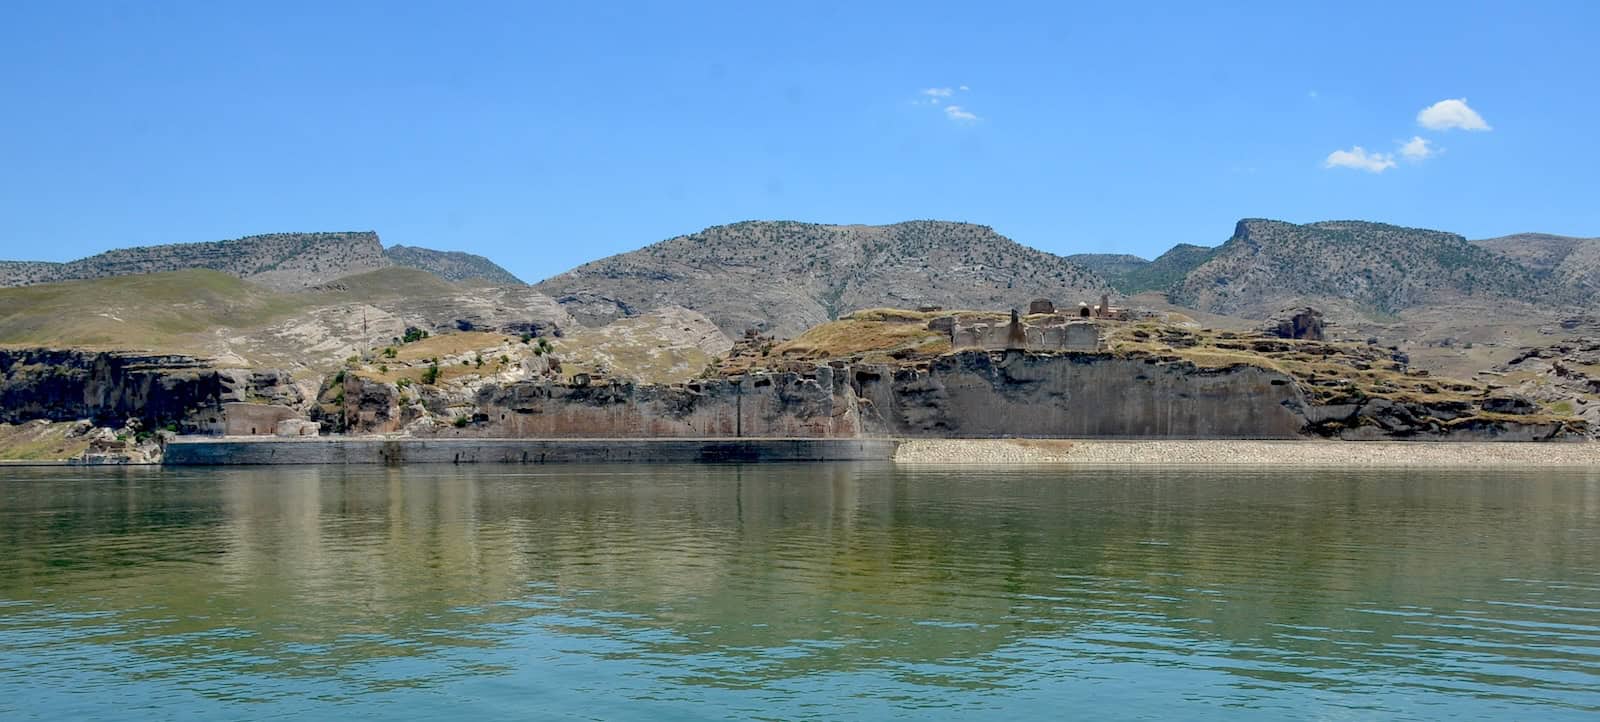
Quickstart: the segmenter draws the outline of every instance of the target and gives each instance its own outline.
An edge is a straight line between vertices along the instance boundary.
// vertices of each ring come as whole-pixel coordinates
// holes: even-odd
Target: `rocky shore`
[[[1002,465],[1008,464],[1157,465],[1229,465],[1329,467],[1559,466],[1600,466],[1600,442],[1540,443],[1482,442],[1429,443],[1425,442],[1352,442],[1317,440],[1266,441],[1234,440],[1127,441],[1032,439],[924,439],[903,441],[895,454],[896,463]]]

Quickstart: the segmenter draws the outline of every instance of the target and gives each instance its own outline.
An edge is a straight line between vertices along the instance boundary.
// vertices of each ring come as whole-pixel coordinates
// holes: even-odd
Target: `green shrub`
[[[440,369],[437,362],[433,362],[424,372],[421,380],[424,385],[432,385],[436,383],[440,374]]]
[[[463,428],[467,426],[469,422],[468,418],[463,416],[464,417],[456,417],[452,422],[454,427],[459,428]]]

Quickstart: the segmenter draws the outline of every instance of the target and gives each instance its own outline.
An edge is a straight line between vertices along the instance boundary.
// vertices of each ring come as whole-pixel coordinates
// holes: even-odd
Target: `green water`
[[[1369,472],[914,470],[883,465],[746,466],[291,468],[144,471],[0,470],[0,719],[1040,719],[1594,719],[1600,716],[1600,471]]]

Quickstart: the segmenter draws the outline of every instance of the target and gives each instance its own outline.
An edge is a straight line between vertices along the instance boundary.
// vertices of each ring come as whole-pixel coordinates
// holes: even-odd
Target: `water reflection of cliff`
[[[1406,669],[1488,687],[1547,683],[1520,677],[1519,663],[1593,680],[1600,671],[1592,657],[1551,655],[1561,624],[1594,627],[1600,534],[1600,474],[1411,473],[1033,472],[932,471],[842,466],[682,467],[281,468],[91,475],[74,481],[57,472],[12,472],[0,516],[0,612],[8,630],[48,624],[77,629],[59,642],[101,644],[137,655],[152,675],[192,673],[195,665],[272,675],[326,675],[352,666],[498,644],[533,630],[596,643],[591,655],[660,663],[677,681],[731,687],[826,672],[889,668],[937,685],[1005,684],[1005,670],[1038,670],[1074,655],[1180,665],[1193,653],[1224,660],[1229,673],[1260,681],[1336,687],[1365,672]],[[495,670],[431,666],[407,684]],[[74,621],[69,613],[112,612]]]

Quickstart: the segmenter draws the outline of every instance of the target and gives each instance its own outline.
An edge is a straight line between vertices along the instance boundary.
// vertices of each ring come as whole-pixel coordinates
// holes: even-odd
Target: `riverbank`
[[[1349,467],[1534,466],[1600,466],[1600,442],[1359,442],[1312,440],[1262,441],[1242,440],[1208,440],[1132,441],[1025,439],[943,439],[902,441],[893,458],[897,463],[914,464],[1239,465]]]

